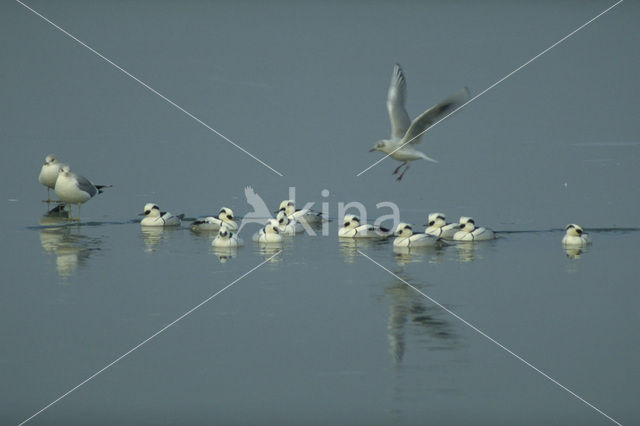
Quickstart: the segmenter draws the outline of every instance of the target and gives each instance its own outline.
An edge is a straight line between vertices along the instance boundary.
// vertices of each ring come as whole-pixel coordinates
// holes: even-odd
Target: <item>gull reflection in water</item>
[[[79,231],[80,227],[70,224],[66,212],[50,212],[40,219],[41,228],[39,233],[41,245],[45,252],[56,256],[56,266],[58,274],[61,278],[65,279],[69,278],[78,267],[83,265],[90,255],[92,251],[99,250],[99,246],[102,241],[98,238],[93,238],[83,235]]]
[[[406,346],[406,338],[408,333],[413,336],[418,335],[420,341],[430,350],[454,349],[457,344],[457,336],[453,333],[451,324],[445,320],[446,314],[442,309],[430,302],[412,288],[399,279],[394,279],[391,285],[385,289],[385,295],[390,299],[390,309],[387,330],[389,349],[395,363],[401,363],[404,357]],[[412,283],[409,279],[402,277],[405,281]]]

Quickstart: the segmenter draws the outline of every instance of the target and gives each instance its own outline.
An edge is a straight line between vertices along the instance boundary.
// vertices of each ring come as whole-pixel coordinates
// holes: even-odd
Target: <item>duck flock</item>
[[[441,240],[448,240],[462,242],[475,242],[491,240],[496,238],[494,231],[486,227],[477,227],[473,218],[464,216],[456,223],[447,223],[445,215],[441,213],[430,213],[428,217],[425,232],[415,232],[411,224],[402,222],[397,225],[394,233],[382,227],[361,222],[358,216],[351,214],[345,215],[338,233],[339,238],[350,239],[382,239],[394,236],[393,246],[408,248],[433,247]],[[79,217],[81,205],[111,186],[93,184],[89,179],[73,173],[68,165],[60,163],[54,153],[46,156],[38,181],[47,188],[48,194],[47,202],[52,202],[49,190],[54,189],[61,206],[67,205],[72,220],[71,204],[77,204]],[[292,236],[304,232],[305,226],[315,226],[329,220],[320,213],[307,209],[296,209],[294,200],[284,200],[280,205],[276,217],[267,219],[262,228],[252,236],[252,240],[257,243],[266,244],[277,244],[283,242],[283,236]],[[218,232],[212,242],[212,247],[229,248],[243,246],[243,240],[238,237],[239,228],[232,210],[223,206],[216,217],[212,216],[199,218],[192,222],[191,227],[192,231],[205,231]],[[174,227],[181,226],[184,215],[176,215],[163,210],[155,203],[148,203],[144,206],[143,217],[140,223],[142,227]],[[568,224],[562,242],[565,247],[584,247],[591,243],[591,239],[578,224]]]
[[[411,121],[405,107],[406,99],[406,78],[400,65],[395,64],[387,96],[387,108],[391,124],[391,138],[378,141],[370,151],[380,151],[401,163],[394,171],[399,182],[409,168],[409,162],[420,159],[436,161],[414,148],[429,128],[448,117],[469,102],[469,90],[465,87],[455,94],[430,108]],[[443,213],[433,213],[428,216],[425,232],[415,232],[409,223],[399,223],[394,232],[383,228],[361,222],[358,216],[347,214],[337,235],[341,238],[384,238],[395,236],[392,246],[405,248],[430,247],[442,240],[469,242],[492,240],[496,234],[489,228],[476,226],[474,218],[462,216],[457,223],[448,223]],[[85,177],[73,173],[68,165],[60,163],[54,153],[46,156],[39,177],[40,183],[47,187],[48,195],[47,202],[51,202],[49,190],[53,189],[62,203],[68,205],[71,215],[71,204],[77,204],[79,217],[81,205],[104,190],[108,185],[95,185]],[[257,243],[270,244],[282,242],[283,236],[292,236],[304,231],[305,226],[313,226],[328,220],[319,213],[309,210],[296,210],[293,200],[286,200],[281,203],[275,219],[268,219],[264,225],[251,239]],[[223,206],[217,217],[212,216],[200,218],[194,221],[190,227],[195,231],[212,231],[218,233],[211,243],[215,247],[238,247],[244,243],[238,236],[239,228],[231,209]],[[171,227],[180,226],[184,216],[161,211],[157,204],[147,203],[144,207],[141,227]],[[581,227],[575,224],[568,224],[562,242],[565,247],[579,248],[590,244],[591,240]]]

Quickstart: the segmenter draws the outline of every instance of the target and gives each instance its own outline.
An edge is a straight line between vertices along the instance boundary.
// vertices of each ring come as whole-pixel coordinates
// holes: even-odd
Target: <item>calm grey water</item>
[[[412,117],[466,84],[474,96],[612,4],[606,1],[413,3],[177,2],[31,2],[27,4],[285,175],[276,175],[17,3],[0,4],[0,89],[0,171],[4,209],[0,248],[4,278],[0,288],[0,424],[18,424],[274,254],[250,243],[252,225],[241,233],[247,244],[229,257],[211,250],[209,237],[183,229],[143,232],[134,219],[147,201],[192,218],[229,206],[240,217],[251,210],[243,194],[249,184],[274,210],[295,186],[297,203],[323,203],[332,218],[328,236],[299,236],[286,242],[282,253],[34,418],[32,424],[611,424],[610,420],[437,305],[441,304],[623,425],[640,422],[636,400],[640,387],[637,285],[640,141],[637,129],[640,59],[637,53],[639,6],[627,1],[428,132],[420,147],[440,163],[414,163],[400,184],[390,174],[397,164],[388,159],[359,177],[355,175],[381,157],[366,150],[390,132],[384,101],[394,62],[401,63],[408,77],[408,110]],[[496,241],[473,245],[450,245],[407,255],[394,253],[390,242],[347,244],[337,241],[338,204],[357,200],[367,206],[370,220],[390,211],[375,204],[390,200],[400,207],[402,220],[421,226],[429,211],[443,211],[452,220],[466,214],[502,233]],[[115,186],[84,205],[81,224],[65,225],[46,217],[45,192],[36,179],[45,154],[53,152],[96,183]],[[562,228],[572,221],[588,229],[595,243],[580,254],[561,248]]]

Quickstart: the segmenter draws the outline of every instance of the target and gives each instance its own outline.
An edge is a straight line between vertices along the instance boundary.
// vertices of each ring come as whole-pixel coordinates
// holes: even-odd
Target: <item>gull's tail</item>
[[[438,163],[438,161],[434,159],[429,157],[425,154],[421,152],[420,153],[422,158],[426,160],[434,163]]]
[[[113,186],[111,185],[95,185],[95,186],[98,191],[98,193],[103,193],[102,189],[105,188],[110,188]]]

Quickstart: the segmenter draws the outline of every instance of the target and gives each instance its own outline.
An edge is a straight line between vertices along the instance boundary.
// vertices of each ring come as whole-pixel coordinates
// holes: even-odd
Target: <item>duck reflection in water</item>
[[[385,246],[389,243],[383,239],[364,239],[344,238],[340,238],[338,242],[340,247],[341,252],[344,258],[344,263],[355,263],[357,258],[361,255],[357,252],[360,250],[367,253],[376,248]]]
[[[220,263],[226,263],[227,261],[232,259],[238,255],[238,247],[220,247],[212,246],[211,251],[217,256]]]
[[[282,253],[283,249],[283,245],[280,243],[264,243],[262,244],[257,244],[256,247],[258,253],[264,257],[264,259],[271,263],[280,263],[283,259]]]
[[[585,254],[588,250],[588,248],[584,247],[564,247],[564,250],[567,258],[572,259],[579,259],[584,252]]]
[[[441,243],[433,247],[420,247],[416,248],[410,247],[399,247],[395,246],[393,247],[394,257],[398,266],[403,266],[413,262],[417,262],[440,263],[444,261],[445,245]]]
[[[145,252],[152,252],[156,251],[159,247],[161,243],[170,238],[173,232],[178,232],[182,229],[176,226],[172,227],[163,227],[145,226],[140,228],[140,235],[141,235],[145,245]]]
[[[456,248],[459,262],[464,263],[471,262],[475,260],[476,256],[477,245],[473,243],[467,242],[456,243]]]

